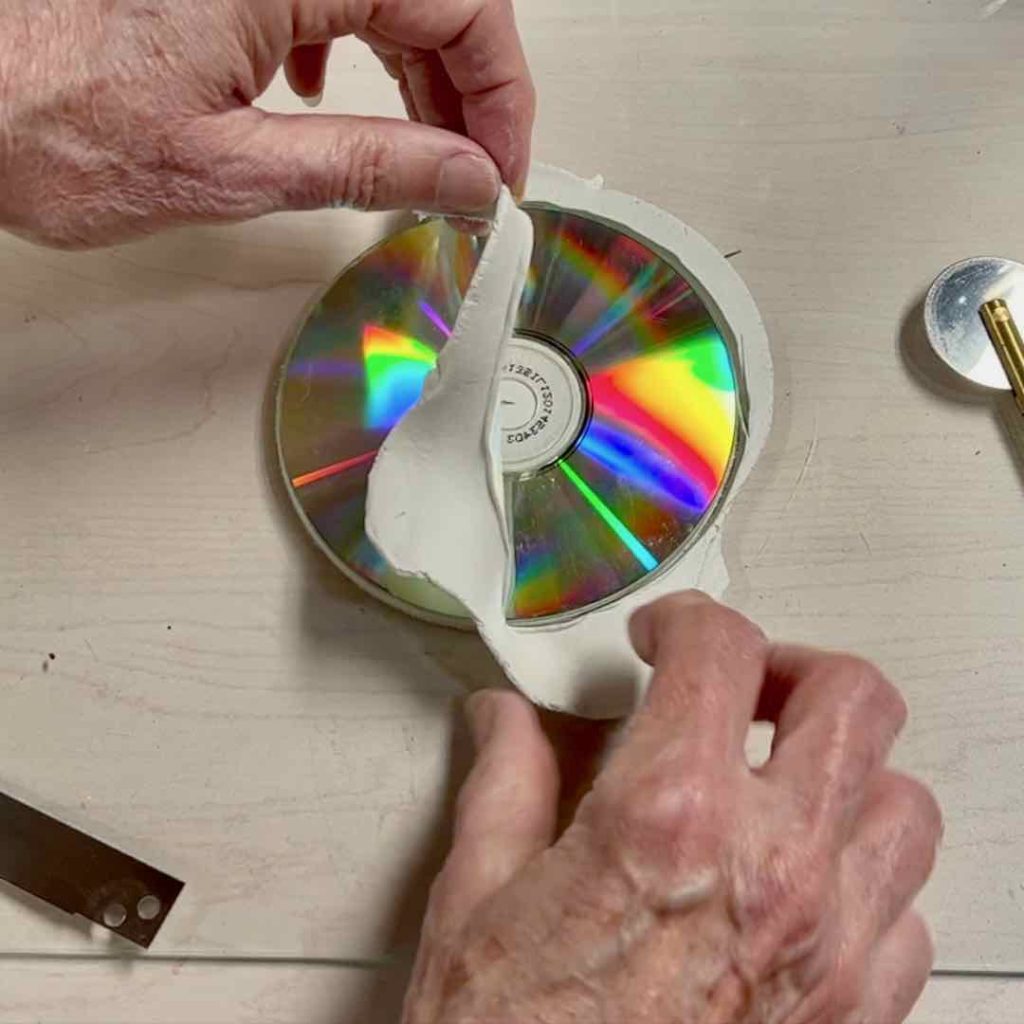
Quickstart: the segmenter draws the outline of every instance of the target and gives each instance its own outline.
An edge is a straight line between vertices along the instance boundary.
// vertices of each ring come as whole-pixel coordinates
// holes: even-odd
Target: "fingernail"
[[[490,160],[468,153],[463,153],[448,158],[442,165],[437,185],[436,200],[438,212],[469,213],[484,211],[496,202],[500,187],[500,179],[496,168]]]
[[[668,608],[678,608],[679,606],[694,607],[713,603],[709,596],[696,589],[691,589],[667,594],[639,608],[633,612],[628,621],[628,631],[632,645],[642,659],[647,660],[655,656],[658,624]]]
[[[323,89],[320,92],[312,96],[303,96],[302,99],[303,103],[309,107],[314,108],[318,107],[322,101],[323,97]]]
[[[653,645],[652,634],[650,622],[651,618],[650,605],[645,605],[634,611],[630,616],[627,623],[628,636],[634,649],[643,660],[648,660],[651,656]]]
[[[475,746],[478,752],[487,744],[493,732],[496,718],[496,707],[492,695],[486,691],[478,691],[468,698],[465,705],[465,711]]]
[[[462,233],[483,237],[489,236],[493,225],[489,220],[464,217],[460,216],[449,216],[444,219],[453,229]]]

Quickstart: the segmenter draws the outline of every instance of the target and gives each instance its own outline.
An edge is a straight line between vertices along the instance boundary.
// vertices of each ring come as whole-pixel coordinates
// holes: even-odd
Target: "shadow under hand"
[[[547,709],[538,709],[541,724],[555,752],[561,783],[559,800],[557,833],[561,835],[573,820],[580,803],[592,787],[623,724],[620,720],[593,720]]]
[[[301,562],[305,584],[298,613],[305,640],[339,665],[356,654],[387,664],[389,677],[403,679],[409,690],[435,709],[442,700],[452,709],[446,785],[441,813],[426,827],[416,848],[409,851],[403,884],[394,892],[388,919],[380,924],[390,954],[389,963],[367,968],[365,981],[338,1009],[339,1024],[394,1024],[398,1021],[412,969],[419,932],[432,881],[443,864],[449,848],[457,794],[472,765],[472,743],[461,713],[462,696],[480,688],[508,688],[504,673],[476,633],[421,622],[387,606],[349,580],[316,546],[295,514],[278,462],[274,420],[278,375],[275,368],[265,395],[263,418],[265,480],[288,546]],[[593,721],[542,709],[539,718],[556,751],[562,782],[559,816],[559,833],[567,826],[598,772],[618,721]],[[409,656],[410,649],[432,661],[452,687],[444,692],[422,678],[422,663]],[[341,605],[348,614],[354,609],[373,620],[373,628],[338,630],[338,616]],[[284,347],[274,365],[280,366],[286,351]],[[395,642],[397,633],[410,642]]]
[[[420,925],[425,911],[431,883],[443,864],[452,832],[457,794],[472,765],[472,742],[462,716],[457,715],[449,748],[449,778],[444,813],[429,838],[411,861],[407,883],[395,895],[393,919],[391,923],[393,962],[372,971],[359,991],[339,1012],[339,1024],[397,1024],[411,976]],[[622,725],[620,721],[595,721],[545,709],[538,709],[541,724],[554,748],[561,775],[561,786],[557,833],[561,834],[572,821],[580,802],[591,788]]]
[[[449,741],[448,775],[442,812],[431,825],[418,849],[410,853],[404,884],[395,892],[389,921],[383,923],[391,956],[389,964],[368,971],[368,981],[345,1005],[339,1007],[338,1024],[397,1024],[411,976],[422,921],[425,913],[431,885],[444,862],[450,845],[457,794],[472,765],[473,755],[472,741],[462,715],[455,713]]]

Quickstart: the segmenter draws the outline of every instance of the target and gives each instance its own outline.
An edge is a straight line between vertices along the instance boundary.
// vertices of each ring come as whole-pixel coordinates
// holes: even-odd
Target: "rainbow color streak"
[[[653,280],[658,269],[657,265],[652,263],[645,267],[636,280],[613,301],[605,312],[583,337],[579,339],[573,347],[573,352],[580,357],[604,337],[622,321],[635,314],[636,309]]]
[[[588,503],[629,550],[646,571],[651,571],[658,565],[658,561],[616,515],[571,467],[564,461],[559,463],[559,467]]]
[[[434,325],[446,339],[451,336],[452,330],[433,306],[423,298],[417,303],[420,310]]]
[[[296,488],[300,488],[327,478],[332,477],[370,461],[377,455],[377,448],[354,457],[325,466],[313,471],[290,478],[292,485]]]
[[[367,393],[364,411],[364,426],[376,430],[390,430],[420,397],[426,377],[436,365],[437,353],[418,339],[393,332],[374,324],[367,324],[364,328],[362,340],[363,361],[367,384]]]
[[[655,498],[669,498],[690,515],[700,515],[710,502],[707,488],[668,454],[652,445],[645,443],[633,433],[628,433],[595,419],[580,442],[578,449],[610,472],[625,479]]]
[[[341,378],[355,378],[362,373],[362,365],[358,361],[334,358],[313,358],[304,360],[298,360],[292,363],[289,369],[289,374],[294,377]]]
[[[591,299],[599,299],[605,308],[595,323],[591,324],[571,347],[577,356],[582,356],[620,323],[627,320],[638,341],[647,347],[659,347],[665,343],[665,334],[659,325],[666,310],[692,293],[692,288],[685,279],[673,273],[662,261],[651,258],[651,253],[639,243],[620,235],[617,243],[623,255],[644,264],[640,270],[616,266],[608,251],[591,247],[564,228],[557,233],[557,251],[560,267],[569,270],[585,288],[584,294]],[[539,286],[535,269],[531,267],[524,299],[532,302]]]
[[[563,607],[565,600],[564,588],[559,579],[557,551],[551,549],[530,556],[517,558],[516,563],[515,583],[511,606],[517,616],[527,618],[556,613]]]
[[[716,330],[682,345],[634,358],[592,377],[590,383],[594,406],[594,423],[579,448],[647,492],[666,494],[695,514],[701,514],[713,500],[725,474],[733,448],[735,425],[735,384],[724,343]],[[618,444],[610,441],[618,430]]]
[[[537,293],[538,283],[538,274],[536,264],[531,262],[527,272],[526,279],[524,283],[524,289],[521,302],[525,306],[530,306],[534,301]]]

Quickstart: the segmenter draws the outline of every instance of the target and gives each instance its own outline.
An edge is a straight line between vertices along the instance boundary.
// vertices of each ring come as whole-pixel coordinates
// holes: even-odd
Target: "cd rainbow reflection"
[[[506,477],[506,494],[515,554],[515,582],[508,609],[510,620],[538,620],[578,612],[623,593],[677,555],[706,520],[727,481],[740,438],[736,374],[731,353],[712,316],[688,280],[642,242],[591,218],[547,207],[531,207],[536,242],[516,327],[533,338],[548,339],[572,358],[586,386],[590,418],[572,450],[554,464],[532,474]],[[431,612],[453,613],[444,596],[417,589],[392,572],[364,535],[366,477],[382,439],[418,397],[450,332],[480,253],[481,243],[438,222],[424,223],[382,243],[340,276],[305,323],[288,357],[278,397],[278,443],[284,470],[303,518],[321,542],[347,570],[402,601]]]

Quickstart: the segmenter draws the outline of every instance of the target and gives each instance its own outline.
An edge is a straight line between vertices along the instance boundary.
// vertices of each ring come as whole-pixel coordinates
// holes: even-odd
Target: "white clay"
[[[366,526],[369,536],[397,571],[426,579],[458,599],[469,610],[486,642],[515,685],[536,703],[595,718],[618,717],[631,711],[646,682],[647,670],[629,647],[626,624],[633,610],[663,593],[695,586],[720,597],[728,581],[721,553],[721,532],[729,505],[760,453],[769,429],[772,397],[772,370],[766,334],[750,294],[727,262],[707,241],[674,218],[637,199],[602,188],[599,178],[589,183],[557,169],[537,167],[531,175],[526,199],[553,204],[622,225],[678,262],[731,331],[750,398],[744,449],[715,522],[679,557],[644,586],[615,602],[555,626],[511,626],[504,614],[514,566],[504,510],[499,432],[496,427],[497,388],[504,350],[511,337],[530,256],[532,233],[530,219],[503,193],[489,240],[454,328],[421,399],[392,430],[381,449],[369,480]]]

